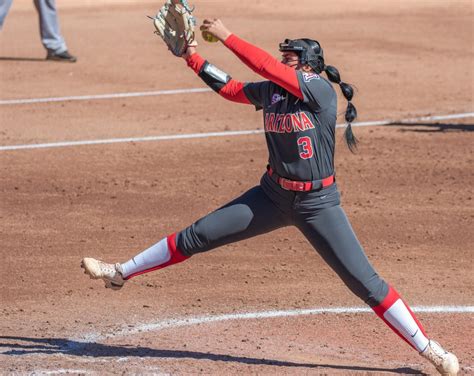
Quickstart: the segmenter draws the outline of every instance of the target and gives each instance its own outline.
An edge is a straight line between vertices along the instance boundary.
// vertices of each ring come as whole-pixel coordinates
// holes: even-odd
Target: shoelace
[[[115,265],[113,265],[101,262],[101,267],[105,274],[110,274],[114,275],[116,272]]]
[[[429,344],[430,348],[431,351],[427,351],[427,357],[437,365],[441,365],[443,361],[443,357],[448,353],[436,344],[434,342],[433,344]]]

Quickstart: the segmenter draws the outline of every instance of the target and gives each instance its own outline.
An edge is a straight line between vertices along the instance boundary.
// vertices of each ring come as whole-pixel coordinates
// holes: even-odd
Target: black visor
[[[300,52],[305,51],[307,47],[303,46],[298,40],[295,40],[285,39],[285,41],[279,44],[279,49],[281,52],[288,51]]]
[[[324,68],[324,58],[323,51],[318,41],[306,38],[301,39],[297,39],[293,40],[289,39],[285,39],[283,42],[279,44],[279,48],[280,52],[293,52],[297,54],[299,59],[299,62],[304,65],[307,64],[311,66],[316,73],[320,73]]]

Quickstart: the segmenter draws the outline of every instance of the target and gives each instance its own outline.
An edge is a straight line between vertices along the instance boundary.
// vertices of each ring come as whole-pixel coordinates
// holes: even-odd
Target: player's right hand
[[[205,31],[209,33],[214,36],[222,42],[223,42],[232,34],[228,28],[227,30],[227,28],[220,19],[215,18],[213,19],[205,19],[204,18],[203,23],[200,27],[200,31]]]

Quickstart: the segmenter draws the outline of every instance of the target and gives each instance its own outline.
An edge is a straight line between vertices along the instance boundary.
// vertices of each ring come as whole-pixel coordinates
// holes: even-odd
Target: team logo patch
[[[285,97],[280,95],[281,94],[276,93],[272,95],[271,103],[272,105],[276,103],[285,99]]]
[[[304,82],[309,82],[314,79],[320,79],[320,76],[318,74],[314,73],[303,72],[302,74],[303,76]]]

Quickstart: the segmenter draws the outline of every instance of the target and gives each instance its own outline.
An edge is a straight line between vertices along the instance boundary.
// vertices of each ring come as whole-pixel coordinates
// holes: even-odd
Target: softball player
[[[338,84],[348,102],[345,117],[349,125],[344,134],[351,150],[357,144],[350,127],[357,114],[352,102],[353,90],[350,85],[341,81],[338,69],[325,65],[322,47],[317,41],[307,39],[285,40],[280,46],[282,61],[278,61],[267,53],[232,34],[218,19],[204,21],[201,29],[215,36],[248,66],[267,80],[245,84],[237,81],[202,58],[193,46],[188,48],[184,56],[189,67],[194,70],[205,83],[226,99],[240,103],[250,104],[263,111],[265,135],[269,152],[269,164],[259,184],[242,195],[179,232],[168,236],[123,264],[108,264],[92,258],[83,259],[82,266],[92,279],[104,279],[106,287],[119,290],[127,280],[138,275],[179,263],[198,253],[287,226],[296,226],[353,293],[365,302],[396,333],[423,356],[432,362],[441,374],[456,375],[459,369],[458,361],[455,355],[446,351],[436,342],[427,338],[425,331],[407,304],[400,298],[399,294],[380,277],[368,260],[341,206],[334,174],[334,157],[337,96],[331,83],[319,75],[324,71],[331,82]]]

